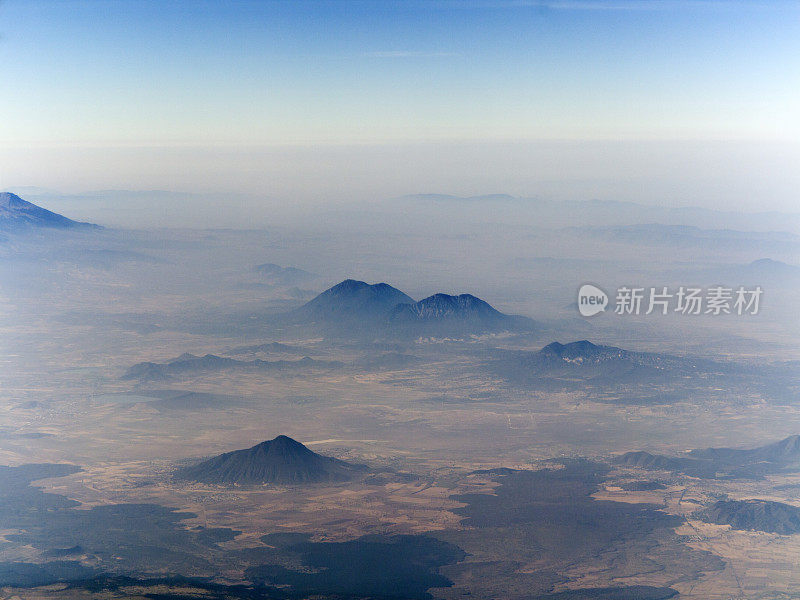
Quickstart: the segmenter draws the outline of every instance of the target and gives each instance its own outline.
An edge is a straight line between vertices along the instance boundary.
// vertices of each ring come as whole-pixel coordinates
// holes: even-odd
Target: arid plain
[[[402,236],[366,229],[305,230],[286,225],[267,231],[118,230],[13,232],[2,244],[0,458],[6,483],[0,514],[0,582],[5,596],[22,598],[213,597],[658,599],[792,598],[800,586],[800,470],[797,326],[793,296],[800,288],[800,238],[792,234],[662,226],[659,238],[630,224],[616,228],[508,228],[501,243],[493,229],[482,231],[467,220]],[[367,467],[352,480],[300,484],[224,485],[176,479],[179,469],[223,453],[244,449],[283,434],[318,454]],[[575,306],[577,288],[587,281],[611,290],[621,285],[761,285],[765,291],[760,315],[613,315],[581,318]],[[441,306],[421,305],[415,314],[424,324],[398,312],[386,323],[370,307],[396,292],[416,300],[466,293],[498,310],[440,320]],[[30,464],[71,465],[58,471],[30,472]],[[590,258],[579,242],[593,239]]]

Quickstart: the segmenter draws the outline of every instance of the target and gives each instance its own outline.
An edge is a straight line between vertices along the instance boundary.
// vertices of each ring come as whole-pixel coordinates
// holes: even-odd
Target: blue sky
[[[0,3],[0,74],[4,90],[0,98],[0,145],[29,152],[41,147],[239,147],[247,145],[392,144],[467,140],[471,143],[550,140],[717,140],[794,143],[800,138],[800,2],[635,0],[536,2],[519,0],[295,1],[6,0]],[[2,177],[15,183],[28,172],[6,171]]]

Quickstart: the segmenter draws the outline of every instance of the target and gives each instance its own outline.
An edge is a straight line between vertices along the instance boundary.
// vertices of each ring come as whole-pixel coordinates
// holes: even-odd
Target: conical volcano
[[[282,484],[286,485],[344,481],[354,478],[365,470],[364,466],[351,464],[334,458],[320,455],[290,437],[280,435],[272,440],[266,441],[250,448],[226,453],[196,465],[182,469],[176,473],[176,478],[214,484],[233,485]]]

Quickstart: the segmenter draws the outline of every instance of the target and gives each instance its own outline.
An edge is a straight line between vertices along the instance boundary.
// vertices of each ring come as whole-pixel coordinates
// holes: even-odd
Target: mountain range
[[[337,459],[317,454],[298,441],[284,435],[280,435],[273,439],[249,448],[225,453],[195,465],[178,470],[175,475],[176,479],[223,485],[254,485],[269,484],[290,485],[346,481],[359,476],[367,470],[366,466],[353,464]]]
[[[771,473],[800,471],[800,435],[792,435],[782,440],[752,449],[718,448],[695,449],[678,456],[669,456],[640,451],[626,453],[614,459],[617,464],[651,470],[666,470],[702,478],[734,478],[757,479]]]
[[[7,231],[19,231],[34,228],[79,229],[101,229],[96,225],[72,220],[62,215],[48,210],[29,202],[10,192],[1,192],[0,197],[0,230]]]

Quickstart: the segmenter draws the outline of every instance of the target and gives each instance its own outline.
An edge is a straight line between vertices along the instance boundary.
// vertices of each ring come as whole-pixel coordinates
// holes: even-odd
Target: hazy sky
[[[538,195],[537,180],[498,169],[510,142],[539,148],[547,140],[593,141],[580,150],[582,164],[561,164],[551,175],[574,193],[602,197],[615,194],[613,187],[570,188],[570,181],[609,162],[602,142],[653,142],[686,143],[685,165],[696,165],[698,143],[713,142],[722,154],[749,155],[760,165],[707,175],[744,177],[758,191],[759,180],[771,188],[762,202],[781,209],[794,203],[794,180],[775,190],[774,171],[800,159],[800,1],[540,1],[292,1],[6,0],[0,3],[0,186],[37,185],[72,190],[106,187],[186,189],[209,188],[291,195],[295,180],[299,196],[324,194],[326,182],[345,195],[351,178],[353,194],[432,192],[480,193],[505,192]],[[458,148],[487,166],[479,185],[457,185],[474,176],[475,161],[443,160],[439,179],[427,175],[415,182],[413,167],[420,143],[428,149],[427,171],[436,171],[437,149]],[[639,159],[610,165],[605,178],[638,179],[653,169]],[[282,174],[275,190],[261,172]],[[329,182],[331,161],[336,164],[339,181]],[[700,205],[707,188],[691,190]],[[316,170],[321,152],[327,167]],[[408,189],[397,189],[398,174]],[[394,163],[375,156],[390,154]]]

